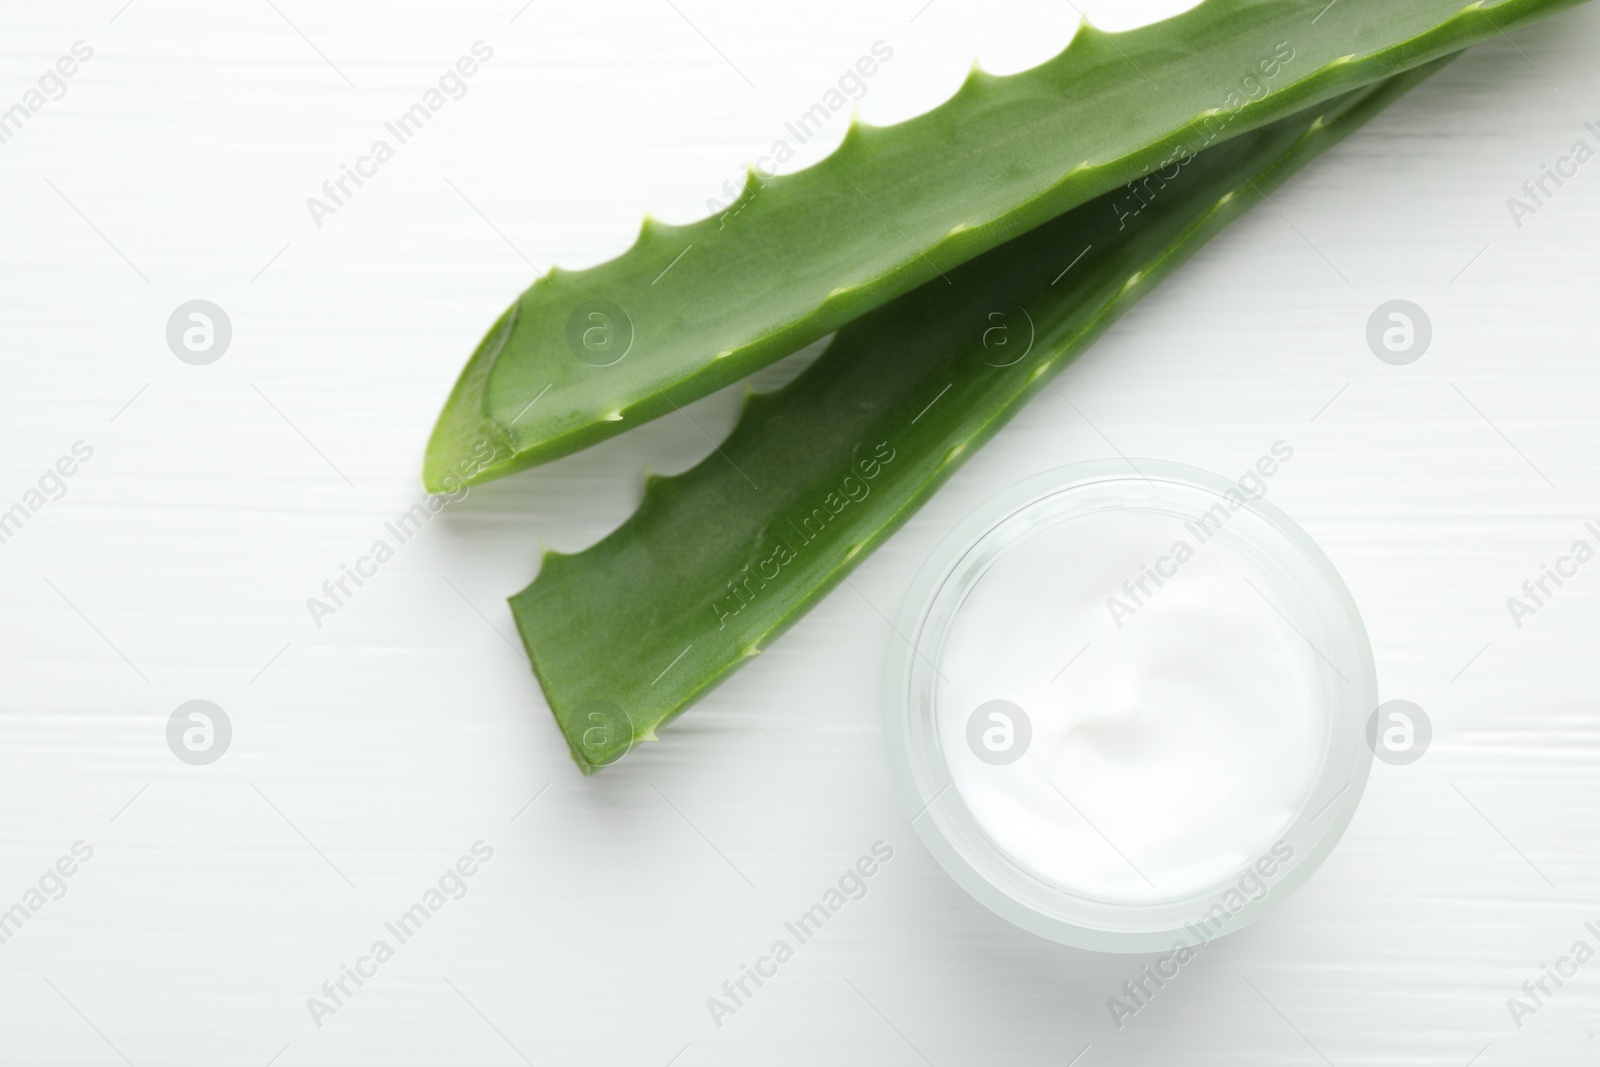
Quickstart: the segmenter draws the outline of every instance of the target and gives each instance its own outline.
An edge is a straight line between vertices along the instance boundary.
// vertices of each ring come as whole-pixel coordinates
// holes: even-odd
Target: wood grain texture
[[[81,39],[95,54],[0,152],[0,509],[8,508],[81,439],[95,454],[0,550],[0,910],[11,906],[79,839],[95,853],[0,951],[0,1064],[542,1064],[989,1064],[1110,1064],[1592,1063],[1600,964],[1582,970],[1518,1030],[1505,1003],[1600,918],[1600,723],[1594,704],[1600,570],[1584,569],[1518,630],[1504,603],[1600,516],[1594,327],[1600,162],[1587,165],[1518,229],[1505,202],[1600,120],[1600,9],[1584,8],[1469,54],[1337,149],[1205,251],[1060,379],[1032,405],[844,588],[668,732],[595,780],[580,779],[517,649],[504,599],[533,576],[541,544],[577,549],[615,527],[637,501],[644,469],[683,470],[732,424],[734,390],[550,467],[478,489],[434,519],[319,629],[304,604],[423,496],[417,475],[426,432],[462,361],[494,314],[544,265],[597,263],[628,244],[644,211],[686,221],[879,38],[896,50],[859,105],[874,123],[919,112],[955,89],[975,52],[1003,71],[1044,59],[1070,36],[1073,11],[1039,3],[619,3],[614,5],[201,3],[12,2],[0,16],[0,109]],[[973,904],[922,851],[887,782],[876,697],[891,613],[925,555],[952,524],[999,488],[1054,465],[1126,452],[1236,473],[1280,437],[1296,447],[1271,494],[1334,558],[1363,608],[1386,696],[1416,700],[1435,724],[1433,748],[1413,767],[1379,766],[1351,831],[1319,875],[1260,924],[1214,945],[1118,1031],[1104,1005],[1142,961],[1071,951],[1018,932]],[[878,839],[896,855],[854,901],[719,1030],[704,1003]],[[495,58],[320,229],[304,205],[480,38]],[[481,839],[494,858],[319,1029],[305,1004]],[[1367,316],[1394,297],[1417,301],[1434,322],[1432,350],[1409,368],[1383,365],[1365,347]],[[209,367],[179,362],[163,336],[172,309],[196,297],[221,304],[234,324],[232,347]],[[235,738],[217,764],[188,767],[165,747],[168,715],[196,697],[226,708]],[[845,130],[842,116],[795,161],[819,157]],[[1155,13],[1124,5],[1096,14],[1109,24]]]

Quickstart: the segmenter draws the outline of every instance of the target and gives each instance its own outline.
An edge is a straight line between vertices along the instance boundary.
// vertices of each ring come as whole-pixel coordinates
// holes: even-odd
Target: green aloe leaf
[[[649,480],[639,510],[609,537],[576,555],[546,554],[536,580],[510,602],[535,671],[579,766],[588,774],[615,760],[772,642],[905,521],[959,465],[1115,319],[1194,251],[1316,155],[1333,145],[1439,66],[1442,60],[1212,148],[1186,163],[1133,220],[1121,218],[1117,196],[1105,196],[1001,247],[865,316],[843,330],[808,371],[777,393],[748,395],[739,423],[718,450],[683,475]]]
[[[1065,52],[1037,68],[1002,78],[975,69],[952,99],[929,113],[889,128],[853,123],[840,149],[816,166],[786,177],[751,177],[736,210],[683,227],[647,220],[635,246],[613,261],[579,272],[553,270],[524,293],[491,329],[465,368],[433,432],[423,476],[430,489],[447,489],[455,477],[480,482],[575,451],[731,383],[924,283],[1080,204],[1128,184],[1120,210],[1137,211],[1153,174],[1172,173],[1184,156],[1510,29],[1577,0],[1505,0],[1492,4],[1439,0],[1208,0],[1174,19],[1116,35],[1083,25]]]

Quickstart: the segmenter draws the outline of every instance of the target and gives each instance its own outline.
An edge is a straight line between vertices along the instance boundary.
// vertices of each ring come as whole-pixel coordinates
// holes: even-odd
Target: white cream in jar
[[[998,699],[1020,706],[1031,727],[1026,750],[1015,762],[995,765],[978,758],[952,760],[953,786],[996,843],[1026,868],[1087,896],[1130,900],[1167,898],[1210,886],[1269,851],[1306,802],[1320,761],[1327,722],[1318,691],[1316,654],[1258,590],[1274,580],[1223,534],[1200,543],[1190,518],[1150,510],[1112,509],[1073,518],[1036,533],[990,566],[957,612],[938,663],[937,714],[944,745],[955,753],[971,747],[968,724],[974,712]],[[1015,712],[997,706],[981,715],[977,745],[986,753],[1017,745]],[[1170,574],[1158,584],[1144,570],[1159,565]]]
[[[1312,873],[1352,817],[1371,762],[1362,734],[1376,691],[1370,651],[1353,603],[1333,567],[1299,528],[1265,501],[1266,478],[1230,481],[1177,465],[1138,461],[1138,474],[1123,464],[1087,464],[1034,478],[993,500],[947,537],[909,593],[897,627],[914,645],[892,651],[884,712],[890,755],[912,823],[946,869],[984,902],[1019,924],[1068,943],[1127,951],[1150,951],[1224,900],[1226,917],[1216,928],[1238,929]]]

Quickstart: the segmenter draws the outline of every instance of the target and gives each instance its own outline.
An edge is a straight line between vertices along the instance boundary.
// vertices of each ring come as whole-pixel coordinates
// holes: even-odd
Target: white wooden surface
[[[0,553],[0,908],[10,907],[79,839],[94,854],[0,951],[0,1064],[938,1064],[1462,1064],[1593,1063],[1600,963],[1588,966],[1518,1030],[1505,1004],[1600,917],[1600,712],[1594,698],[1600,567],[1586,568],[1519,630],[1503,603],[1600,516],[1595,320],[1600,163],[1590,164],[1519,231],[1504,202],[1600,118],[1600,9],[1582,9],[1475,51],[1304,174],[1144,303],[1060,381],[1098,431],[1048,391],[873,560],[841,591],[653,744],[594,781],[576,773],[513,642],[505,598],[533,576],[541,543],[573,550],[622,521],[639,493],[642,464],[682,470],[707,449],[697,429],[675,417],[533,473],[476,490],[409,545],[319,630],[303,604],[416,499],[424,435],[480,331],[540,267],[602,261],[629,243],[644,211],[686,221],[878,39],[895,48],[860,106],[877,123],[918,113],[952,92],[975,53],[1002,72],[1044,60],[1071,35],[1073,6],[1005,0],[571,2],[490,0],[444,4],[8,0],[0,19],[0,108],[81,39],[95,55],[0,153],[0,509],[81,439],[94,456]],[[1104,1005],[1141,961],[1067,950],[1019,932],[975,906],[930,861],[891,796],[877,720],[884,620],[940,533],[997,488],[1054,465],[1113,454],[1117,449],[1235,473],[1280,437],[1297,449],[1271,493],[1333,556],[1365,610],[1386,696],[1414,699],[1433,717],[1433,748],[1413,767],[1379,766],[1351,833],[1318,876],[1265,921],[1210,948],[1119,1032]],[[319,230],[303,204],[480,38],[495,55],[431,124]],[[879,839],[895,856],[853,903],[719,1030],[704,1004]],[[495,852],[454,900],[319,1029],[305,1004],[480,839]],[[1409,368],[1380,364],[1362,336],[1371,309],[1397,296],[1422,304],[1436,327],[1432,351]],[[235,339],[218,363],[190,367],[166,349],[168,314],[195,297],[226,308]],[[235,736],[219,763],[189,767],[165,746],[167,716],[196,697],[224,707]],[[732,392],[688,412],[714,438],[732,425]],[[1118,26],[1159,10],[1107,5],[1101,20]],[[842,115],[796,162],[817,158],[844,132]]]

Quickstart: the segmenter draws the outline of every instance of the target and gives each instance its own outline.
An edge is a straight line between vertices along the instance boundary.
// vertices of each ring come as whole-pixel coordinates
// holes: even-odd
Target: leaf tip
[[[869,128],[860,118],[859,109],[853,109],[840,144],[833,154],[838,155],[859,146]]]
[[[635,242],[635,249],[646,249],[652,246],[672,245],[674,235],[687,228],[662,221],[650,212],[646,212],[641,223],[640,230]]]
[[[1075,46],[1079,46],[1080,39],[1094,32],[1094,28],[1087,15],[1078,9],[1079,18],[1067,46],[1057,58],[1071,51]]]
[[[853,105],[845,140],[849,140],[852,136],[859,137],[869,134],[882,128],[867,121],[862,118],[859,105]]]
[[[983,69],[980,60],[974,59],[958,91],[958,95],[980,90],[994,85],[1001,80],[999,76],[993,74]]]

